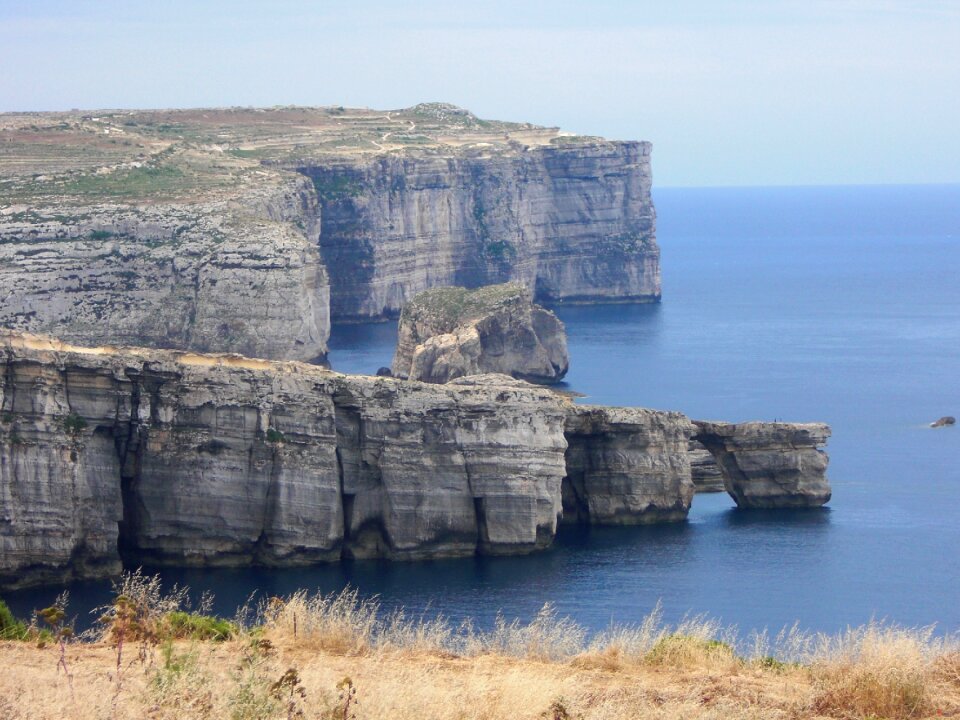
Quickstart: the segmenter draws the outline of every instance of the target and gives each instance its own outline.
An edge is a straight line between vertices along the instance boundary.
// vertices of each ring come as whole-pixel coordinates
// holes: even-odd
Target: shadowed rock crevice
[[[691,439],[689,446],[689,454],[692,478],[696,493],[704,493],[725,492],[724,476],[713,455],[697,440]]]

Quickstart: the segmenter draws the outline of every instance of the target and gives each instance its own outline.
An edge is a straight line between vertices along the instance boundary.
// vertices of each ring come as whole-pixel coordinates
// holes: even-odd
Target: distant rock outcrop
[[[725,490],[723,479],[723,474],[714,457],[699,441],[691,439],[689,443],[688,453],[694,487],[696,493],[706,493],[721,492]]]
[[[459,285],[472,287],[516,281],[531,289],[539,302],[658,302],[661,295],[660,250],[655,238],[656,215],[651,195],[651,145],[647,143],[555,138],[549,145],[532,145],[528,131],[519,142],[503,142],[509,128],[497,136],[487,136],[482,146],[445,147],[439,152],[417,152],[415,148],[389,154],[296,160],[285,165],[309,176],[317,187],[321,205],[320,249],[331,280],[331,315],[336,319],[364,319],[395,316],[416,294],[432,287]]]
[[[5,214],[0,208],[0,326],[49,334],[76,343],[104,343],[241,353],[248,356],[323,362],[330,330],[328,277],[315,242],[319,231],[317,199],[312,185],[304,178],[263,175],[231,186],[230,197],[205,197],[198,193],[187,201],[123,203],[112,197],[95,198],[96,206],[31,206],[31,212]]]
[[[945,416],[940,418],[934,422],[930,424],[930,428],[936,428],[940,427],[951,426],[956,423],[956,418],[952,416]]]
[[[564,325],[554,313],[532,303],[527,289],[517,284],[504,284],[472,290],[456,287],[435,288],[421,293],[404,307],[399,323],[397,348],[392,365],[393,376],[434,383],[444,383],[456,378],[487,373],[501,373],[536,383],[551,383],[560,381],[567,372],[569,363]]]

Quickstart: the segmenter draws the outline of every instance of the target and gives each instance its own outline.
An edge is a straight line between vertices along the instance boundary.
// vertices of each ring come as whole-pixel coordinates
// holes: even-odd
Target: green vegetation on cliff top
[[[189,110],[65,112],[49,113],[0,113],[0,209],[21,204],[50,206],[89,204],[98,200],[123,203],[148,200],[193,200],[220,193],[249,173],[262,174],[303,167],[319,159],[401,153],[482,155],[517,152],[528,146],[548,146],[561,135],[556,128],[479,119],[470,112],[445,103],[425,103],[410,108],[386,111],[337,107],[323,108],[279,107],[266,109],[244,108],[218,108]],[[563,135],[562,143],[575,142],[570,136]]]
[[[408,318],[429,318],[434,325],[439,325],[441,331],[448,331],[468,321],[479,318],[490,313],[509,301],[529,297],[529,292],[524,286],[513,283],[497,284],[474,289],[459,287],[440,287],[427,290],[419,294],[404,306],[402,314]]]

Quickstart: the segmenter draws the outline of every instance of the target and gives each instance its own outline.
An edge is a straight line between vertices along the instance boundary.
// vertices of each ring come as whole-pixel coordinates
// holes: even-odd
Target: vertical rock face
[[[448,285],[474,287],[514,280],[534,290],[536,299],[547,301],[654,301],[660,297],[659,249],[655,240],[655,215],[650,195],[650,143],[624,142],[591,143],[511,149],[491,148],[487,156],[476,150],[449,156],[427,154],[343,160],[297,166],[299,170],[313,179],[322,205],[320,248],[331,279],[331,310],[335,318],[362,319],[397,314],[408,300],[427,288]]]
[[[533,382],[552,383],[564,378],[569,366],[565,331],[562,322],[551,312],[531,303],[528,289],[516,284],[505,284],[469,291],[463,288],[436,288],[418,295],[404,307],[399,323],[397,347],[392,366],[393,376],[442,384],[459,377],[489,373],[501,373]]]
[[[325,358],[329,331],[329,290],[327,276],[315,243],[319,230],[315,192],[304,178],[274,178],[227,201],[149,203],[138,207],[108,204],[35,213],[28,221],[0,220],[0,324],[9,328],[50,333],[74,342],[115,343],[242,353],[250,356],[312,360]]]
[[[567,473],[563,483],[564,520],[597,524],[636,524],[686,519],[694,492],[687,449],[693,426],[683,414],[634,408],[616,408],[593,406],[573,406],[568,414],[565,431],[568,443],[566,458]]]
[[[444,386],[340,375],[313,366],[222,356],[137,349],[79,348],[41,337],[5,333],[0,371],[0,586],[117,572],[122,554],[133,563],[292,565],[339,559],[341,555],[400,559],[536,551],[552,542],[560,512],[560,485],[564,472],[564,401],[549,391],[501,376],[478,376]]]
[[[342,466],[347,554],[356,557],[422,558],[472,554],[476,551],[492,554],[530,552],[552,542],[560,510],[559,489],[563,471],[563,412],[557,396],[502,376],[484,376],[453,382],[445,392],[431,392],[426,385],[384,379],[372,382],[342,377],[335,398],[337,413],[338,455]]]
[[[129,416],[129,396],[122,383],[108,372],[91,374],[77,368],[65,369],[33,358],[13,359],[8,350],[4,356],[0,406],[0,586],[15,586],[23,582],[58,582],[120,571],[120,561],[116,551],[117,528],[122,516],[118,461],[113,442],[114,417]],[[90,422],[87,417],[107,413],[111,418],[102,422]]]
[[[723,474],[725,487],[740,507],[757,508],[818,507],[828,502],[831,496],[831,487],[825,475],[829,456],[821,449],[830,435],[830,427],[821,423],[802,424],[753,422],[745,423],[730,423],[695,421],[696,429],[695,439],[704,445],[715,458]]]
[[[197,356],[152,358],[127,372],[136,382],[134,402],[137,420],[124,451],[123,487],[126,500],[122,549],[139,560],[193,564],[302,564],[339,558],[343,527],[339,472],[335,451],[335,415],[327,377],[306,372],[271,372],[268,363]]]

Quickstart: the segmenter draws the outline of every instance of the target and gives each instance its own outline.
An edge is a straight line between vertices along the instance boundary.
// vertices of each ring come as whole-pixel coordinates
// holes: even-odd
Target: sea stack
[[[392,366],[393,376],[434,383],[445,383],[456,378],[487,373],[501,373],[520,379],[543,384],[556,383],[563,378],[569,367],[565,328],[555,314],[533,303],[528,289],[518,284],[509,283],[470,290],[459,287],[440,287],[420,293],[404,307],[399,321],[398,342]]]

